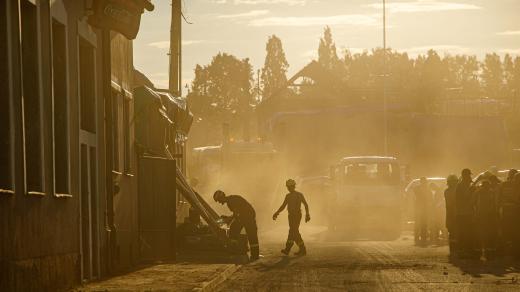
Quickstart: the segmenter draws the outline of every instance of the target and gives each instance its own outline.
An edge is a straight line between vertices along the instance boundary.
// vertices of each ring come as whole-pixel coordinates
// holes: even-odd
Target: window
[[[130,104],[132,100],[128,98],[124,98],[123,113],[123,125],[124,147],[124,167],[125,173],[130,173],[131,171],[131,148],[130,125]]]
[[[351,185],[366,185],[381,184],[385,185],[390,184],[398,184],[400,176],[399,169],[397,165],[392,163],[378,162],[373,163],[371,162],[362,162],[360,163],[350,163],[346,164],[344,169],[345,173],[345,183]]]
[[[66,29],[64,25],[53,19],[52,24],[52,37],[53,93],[54,119],[54,144],[55,192],[59,194],[69,194],[69,141],[68,106],[67,83],[67,58]]]
[[[80,119],[81,129],[92,133],[96,133],[96,113],[95,109],[96,105],[95,74],[95,67],[94,48],[84,39],[80,38],[79,49],[80,81],[80,89],[81,111],[81,117]]]
[[[41,104],[39,74],[38,28],[37,19],[37,6],[26,0],[22,0],[20,4],[21,14],[22,62],[23,102],[25,150],[26,183],[28,192],[38,192],[43,191],[42,134],[41,109]]]
[[[120,105],[120,93],[112,89],[112,123],[113,127],[112,130],[113,144],[112,148],[113,152],[113,170],[119,172],[121,171],[120,164],[120,124],[119,120],[120,114],[119,115]]]
[[[2,1],[0,5],[0,76],[2,76],[0,79],[0,190],[12,190],[11,158],[11,133],[10,110],[10,87],[8,53],[7,15],[7,11],[6,7],[7,3]]]

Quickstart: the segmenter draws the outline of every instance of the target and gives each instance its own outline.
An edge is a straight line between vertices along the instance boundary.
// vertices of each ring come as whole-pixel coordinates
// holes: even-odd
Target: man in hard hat
[[[435,244],[439,244],[441,240],[441,234],[444,239],[446,233],[446,229],[444,227],[445,210],[444,193],[440,186],[439,186],[433,182],[429,184],[429,187],[433,196],[431,205],[429,227],[429,231],[430,241]]]
[[[426,177],[421,177],[419,185],[414,188],[415,198],[414,210],[415,212],[415,228],[414,233],[415,239],[415,243],[419,245],[426,245],[429,238],[428,230],[428,225],[430,216],[430,212],[432,201],[433,196]]]
[[[512,220],[517,223],[520,222],[520,173],[516,173],[513,180],[516,197],[514,208],[515,214]],[[520,230],[517,224],[515,229],[514,229],[512,237],[513,237],[512,244],[512,252],[514,257],[517,261],[520,260]]]
[[[457,220],[456,215],[456,189],[458,182],[458,177],[453,174],[447,177],[447,188],[444,192],[446,212],[446,228],[448,231],[448,237],[449,243],[450,255],[454,255],[457,251],[457,233],[456,224]]]
[[[250,260],[253,261],[258,260],[259,256],[259,248],[255,210],[250,203],[246,201],[243,197],[236,195],[227,196],[222,190],[218,190],[214,193],[213,197],[215,201],[222,204],[226,204],[233,213],[232,217],[225,217],[231,221],[230,228],[230,233],[229,237],[233,240],[238,238],[242,229],[245,228],[251,253]]]
[[[480,187],[475,192],[475,200],[476,222],[478,227],[479,249],[481,252],[482,257],[489,259],[490,255],[493,255],[496,249],[497,227],[497,219],[496,194],[494,185],[498,179],[493,174],[489,179],[483,180]]]
[[[302,203],[304,205],[306,213],[305,222],[310,221],[310,215],[308,205],[302,193],[296,191],[296,182],[292,179],[286,180],[286,186],[289,192],[286,196],[284,201],[280,208],[273,214],[273,220],[276,220],[280,212],[282,212],[287,206],[289,225],[289,233],[285,249],[280,250],[283,254],[288,255],[294,243],[298,244],[299,250],[295,255],[300,256],[306,255],[306,247],[299,231],[302,216],[301,207]]]
[[[509,253],[511,252],[514,234],[518,223],[515,219],[517,210],[516,205],[517,205],[518,191],[515,185],[514,178],[517,173],[517,169],[511,169],[508,174],[507,180],[501,183],[498,194],[499,223],[501,232],[501,239],[500,246],[502,252]]]
[[[457,235],[459,240],[461,256],[466,257],[470,257],[475,255],[475,238],[476,240],[475,231],[475,204],[474,195],[475,187],[473,183],[471,170],[466,168],[461,171],[461,179],[457,185],[456,192],[457,230],[458,234]]]

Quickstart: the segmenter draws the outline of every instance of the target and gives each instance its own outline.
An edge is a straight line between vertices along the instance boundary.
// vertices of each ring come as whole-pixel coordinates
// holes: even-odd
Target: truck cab
[[[395,157],[371,156],[361,156],[357,157],[345,157],[336,165],[331,168],[331,174],[334,190],[334,195],[331,201],[329,221],[329,228],[344,236],[367,239],[395,239],[399,237],[401,232],[401,214],[402,204],[401,189],[404,176],[401,165]]]

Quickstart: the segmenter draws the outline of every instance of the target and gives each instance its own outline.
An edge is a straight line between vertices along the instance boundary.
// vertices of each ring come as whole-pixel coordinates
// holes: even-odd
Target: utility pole
[[[181,29],[182,21],[182,0],[172,0],[171,22],[170,35],[170,52],[169,57],[170,61],[169,68],[169,90],[171,94],[178,96],[182,96],[182,76],[181,71],[182,64],[181,51],[182,27]]]
[[[388,116],[386,88],[387,70],[387,63],[386,56],[387,58],[386,35],[386,0],[383,0],[383,108],[384,130],[384,155],[388,157]]]

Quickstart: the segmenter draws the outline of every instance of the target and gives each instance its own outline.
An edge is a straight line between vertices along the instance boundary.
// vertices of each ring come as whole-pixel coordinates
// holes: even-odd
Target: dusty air
[[[460,0],[0,0],[0,292],[183,291],[520,291],[520,1]]]

